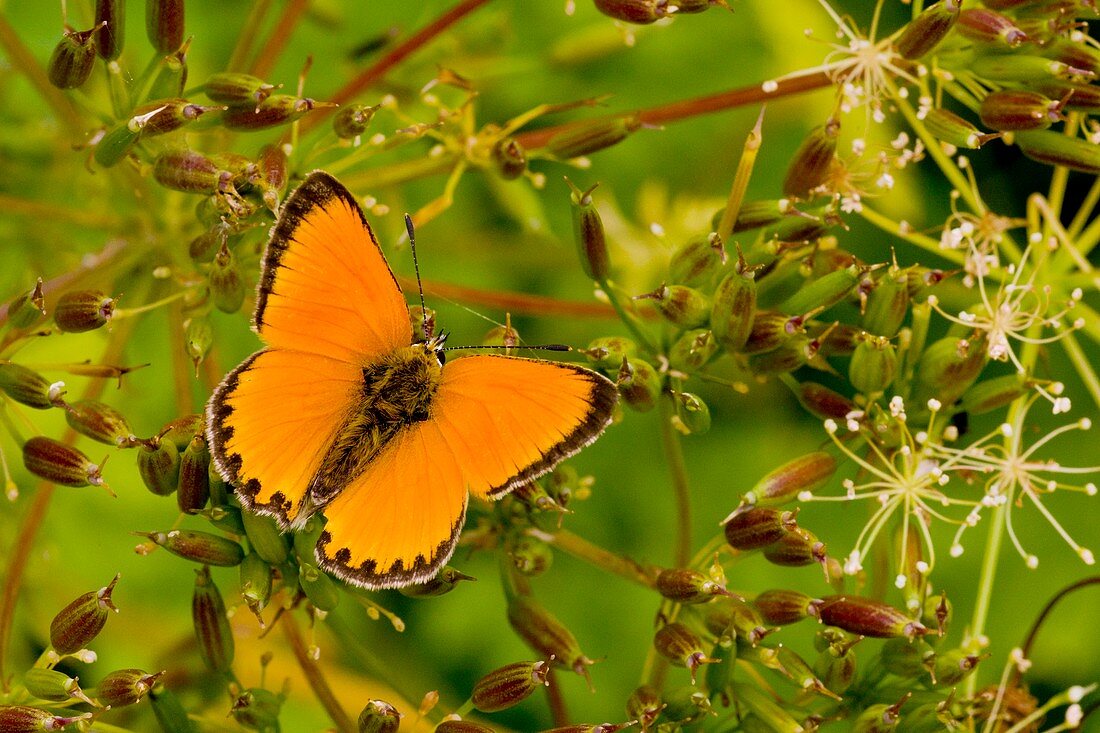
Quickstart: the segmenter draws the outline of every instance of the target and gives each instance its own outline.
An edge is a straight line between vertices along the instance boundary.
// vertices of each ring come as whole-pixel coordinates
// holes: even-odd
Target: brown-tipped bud
[[[13,400],[21,404],[38,409],[48,409],[55,405],[51,397],[51,383],[45,378],[36,372],[19,364],[11,362],[0,362],[0,389]]]
[[[58,702],[74,699],[94,705],[93,701],[89,699],[79,685],[78,678],[70,677],[59,670],[34,667],[27,671],[23,677],[23,683],[29,693],[35,697],[44,700]]]
[[[669,269],[671,281],[681,285],[698,286],[707,283],[727,262],[728,256],[721,240],[714,232],[710,234],[694,237],[674,252],[670,260]]]
[[[57,715],[42,709],[19,705],[1,705],[0,710],[0,733],[40,733],[44,731],[60,731],[77,722],[87,720],[92,717],[92,713],[85,713],[69,717]]]
[[[689,668],[694,685],[696,671],[700,666],[718,661],[714,658],[708,657],[698,636],[682,623],[674,622],[665,625],[659,629],[654,638],[654,646],[658,653],[675,665]]]
[[[271,594],[273,578],[272,567],[255,552],[250,552],[244,559],[239,567],[239,591],[242,598],[259,620],[262,628],[264,623],[260,615],[262,611],[267,605]]]
[[[868,334],[860,340],[851,357],[849,368],[849,380],[858,392],[868,396],[881,394],[893,382],[898,369],[897,347],[887,338]]]
[[[230,712],[238,724],[247,729],[258,731],[276,731],[280,730],[278,718],[284,700],[284,696],[263,688],[250,688],[237,695],[232,704]]]
[[[542,574],[549,569],[553,561],[553,552],[546,543],[530,537],[523,537],[513,544],[509,552],[513,565],[520,574],[530,577],[534,577]]]
[[[685,329],[697,328],[706,323],[710,316],[711,304],[707,296],[697,289],[680,285],[663,285],[654,291],[636,297],[636,299],[649,299],[654,301],[658,309],[667,320],[675,325]]]
[[[331,577],[314,564],[307,562],[302,562],[299,575],[299,584],[312,605],[319,610],[325,612],[331,612],[338,606],[340,599],[338,587]]]
[[[647,362],[640,359],[623,359],[617,377],[616,384],[623,401],[633,409],[643,413],[654,408],[660,396],[662,386],[662,380],[656,369]]]
[[[683,372],[692,373],[697,371],[707,364],[717,352],[719,345],[713,333],[708,329],[693,329],[683,333],[668,350],[669,365],[672,369]]]
[[[46,314],[42,279],[38,278],[34,287],[30,290],[21,294],[9,302],[7,312],[8,321],[11,326],[18,329],[30,328],[39,322]]]
[[[510,494],[521,502],[533,519],[537,521],[547,513],[554,512],[554,526],[557,526],[556,521],[560,514],[567,511],[566,507],[559,502],[559,497],[548,492],[541,482],[531,481],[520,485]]]
[[[50,632],[50,644],[58,654],[64,655],[71,654],[87,646],[102,630],[111,611],[118,613],[111,596],[119,577],[117,574],[108,585],[98,590],[86,593],[77,598],[60,611],[51,621]]]
[[[826,309],[848,297],[861,282],[863,269],[854,263],[847,267],[830,272],[806,284],[784,302],[779,308],[782,312],[797,316],[821,309]]]
[[[904,636],[897,636],[888,640],[883,644],[880,654],[881,663],[886,670],[903,678],[916,679],[923,675],[934,660],[936,655],[932,648],[922,639],[911,639]]]
[[[100,472],[100,466],[91,462],[88,457],[78,450],[61,442],[41,436],[35,436],[25,442],[22,449],[23,462],[26,469],[35,475],[57,484],[75,487],[106,485]]]
[[[200,433],[195,436],[180,455],[177,496],[178,506],[183,513],[193,514],[199,512],[205,507],[210,497],[209,474],[210,455],[204,435]]]
[[[250,105],[231,107],[222,114],[223,125],[231,130],[246,131],[254,131],[291,123],[317,108],[324,106],[312,99],[283,94],[275,94],[266,98],[254,106]]]
[[[825,685],[817,676],[809,664],[789,646],[781,645],[777,649],[776,659],[778,666],[778,671],[788,678],[802,690],[830,697],[836,700],[842,700],[840,696],[828,689]]]
[[[672,419],[673,426],[682,433],[686,435],[702,435],[709,431],[711,424],[711,415],[708,404],[697,394],[686,392],[679,392],[674,394],[676,412]]]
[[[204,567],[196,571],[196,580],[192,602],[192,618],[200,655],[209,670],[219,673],[228,673],[231,669],[234,653],[234,640],[222,596],[212,579],[208,568]]]
[[[395,733],[399,729],[402,716],[394,706],[384,700],[370,700],[361,712],[358,718],[357,727],[358,733]]]
[[[95,36],[95,44],[98,55],[105,60],[114,60],[118,58],[122,51],[124,43],[124,35],[125,17],[124,0],[96,0],[95,9],[95,24],[98,30]]]
[[[784,314],[773,311],[757,311],[753,318],[749,335],[740,351],[749,355],[764,353],[775,350],[789,341],[801,328],[801,317],[792,318]]]
[[[906,693],[901,701],[892,705],[879,703],[868,706],[858,715],[852,723],[852,733],[889,733],[896,730],[901,720],[900,709],[912,693]]]
[[[494,167],[503,179],[507,181],[515,180],[527,172],[527,150],[514,138],[506,137],[493,146],[492,158]]]
[[[731,352],[737,352],[744,348],[753,329],[757,300],[757,287],[754,271],[744,266],[742,260],[734,271],[728,274],[721,282],[715,291],[710,316],[711,329],[723,348]]]
[[[814,534],[803,528],[799,528],[785,534],[776,542],[764,548],[763,553],[765,558],[770,562],[777,565],[792,567],[798,567],[818,563],[824,567],[827,559],[825,543],[821,542]]]
[[[136,108],[127,125],[132,130],[136,131],[143,137],[161,135],[178,129],[195,121],[205,113],[212,110],[221,109],[217,107],[204,107],[180,98],[169,98],[155,101]]]
[[[975,382],[986,362],[987,354],[982,339],[960,339],[946,336],[926,347],[918,364],[915,394],[916,402],[922,406],[930,399],[935,398],[944,405],[950,406]]]
[[[932,677],[936,685],[942,687],[953,687],[967,678],[974,670],[982,658],[959,649],[955,649],[936,655],[932,671]]]
[[[641,121],[636,114],[603,119],[568,129],[553,136],[546,145],[546,150],[557,159],[566,160],[591,154],[619,143],[641,127]]]
[[[213,264],[208,275],[212,295],[216,307],[223,312],[232,313],[239,311],[244,302],[245,292],[245,286],[239,271],[236,259],[224,243],[221,248],[215,256]]]
[[[232,173],[221,169],[215,162],[208,157],[195,151],[185,150],[176,150],[164,153],[157,158],[153,170],[154,177],[161,185],[174,190],[191,193],[216,194],[232,190]]]
[[[783,192],[787,197],[804,197],[825,182],[832,166],[836,151],[840,128],[839,119],[831,118],[827,123],[812,130],[796,152],[789,165],[783,184]]]
[[[1007,48],[1014,48],[1028,40],[1028,36],[1007,17],[994,11],[984,8],[969,8],[960,13],[958,25],[958,32],[970,40],[996,47]]]
[[[375,114],[381,105],[368,106],[359,104],[342,107],[333,117],[333,129],[338,138],[350,140],[359,137],[367,130]]]
[[[767,730],[777,733],[801,733],[807,730],[801,723],[794,718],[788,710],[779,704],[770,696],[760,691],[757,687],[750,685],[738,685],[737,690],[738,700],[762,722],[767,726]]]
[[[49,81],[56,87],[63,89],[78,88],[86,82],[92,71],[96,56],[94,38],[99,29],[98,26],[86,31],[77,31],[67,30],[55,48],[48,62],[47,71]]]
[[[708,630],[718,638],[720,644],[725,644],[734,639],[739,639],[753,648],[772,631],[765,627],[763,618],[755,608],[740,598],[732,598],[726,601],[711,605],[703,620]]]
[[[61,330],[69,333],[84,332],[100,328],[108,323],[113,316],[116,301],[101,291],[91,290],[65,292],[59,299],[54,309],[54,320]]]
[[[651,729],[664,707],[659,691],[651,685],[645,684],[635,689],[631,694],[626,703],[626,712],[628,717],[637,721],[644,732]]]
[[[822,601],[795,590],[777,589],[762,592],[754,599],[753,604],[760,613],[765,623],[779,626],[792,624],[810,617],[816,618],[818,609]]]
[[[584,192],[579,189],[567,178],[565,180],[571,190],[572,215],[574,238],[578,251],[582,268],[590,279],[601,281],[606,279],[610,271],[610,263],[602,219],[593,201],[592,193],[599,184],[595,184]]]
[[[938,46],[958,20],[960,12],[960,0],[944,0],[927,8],[904,28],[894,44],[898,52],[905,59],[914,60],[922,57]]]
[[[983,100],[979,112],[983,124],[1001,131],[1037,130],[1047,128],[1061,118],[1061,102],[1050,99],[1036,92],[1017,90],[1002,90],[989,93]]]
[[[288,552],[286,537],[281,531],[273,518],[252,512],[246,511],[241,514],[244,529],[250,546],[255,553],[266,562],[275,565],[280,565],[287,560]],[[304,557],[312,557],[312,544]]]
[[[207,97],[216,102],[229,105],[245,107],[249,105],[256,105],[268,98],[275,87],[254,76],[242,73],[232,72],[221,72],[211,75],[203,85],[202,88]]]
[[[440,722],[434,729],[434,733],[494,733],[493,729],[483,725],[469,721],[457,719],[450,719]]]
[[[219,566],[237,566],[243,559],[245,553],[239,544],[223,536],[196,530],[171,530],[166,532],[137,533],[177,556],[200,564]]]
[[[137,462],[139,473],[148,490],[159,496],[168,496],[178,489],[180,460],[179,451],[174,442],[161,437],[146,441],[137,452]]]
[[[687,685],[669,690],[664,696],[664,709],[660,717],[660,725],[667,721],[679,728],[690,725],[712,715],[712,702],[708,695],[693,685]]]
[[[659,593],[666,598],[684,604],[694,604],[707,602],[717,596],[729,596],[730,594],[722,584],[715,581],[706,575],[698,571],[685,568],[663,570],[656,578],[656,587]]]
[[[529,596],[515,596],[509,600],[507,611],[509,623],[516,632],[532,649],[548,658],[552,657],[569,669],[579,674],[586,675],[587,668],[593,661],[583,654],[574,635],[553,615]]]
[[[185,30],[184,17],[184,0],[147,0],[145,17],[147,35],[154,49],[159,53],[168,54],[176,51],[183,43]]]
[[[972,414],[982,414],[1009,405],[1029,390],[1029,385],[1027,380],[1022,374],[1015,373],[985,380],[975,384],[962,396],[961,405],[962,409]]]
[[[96,698],[101,704],[116,708],[136,704],[150,691],[155,683],[164,673],[163,671],[150,674],[139,669],[129,668],[114,671],[108,674],[100,681],[95,690]]]
[[[203,316],[196,316],[188,319],[184,322],[184,350],[197,370],[198,366],[203,362],[213,344],[214,336],[212,327],[208,318]]]
[[[743,507],[732,514],[723,526],[727,542],[736,549],[746,551],[762,548],[777,542],[797,528],[794,512],[769,508]]]
[[[813,492],[825,484],[835,473],[837,466],[835,458],[827,452],[815,451],[796,458],[773,470],[760,480],[743,498],[746,503],[758,506],[778,506],[793,500],[803,491]]]
[[[999,135],[984,133],[967,120],[947,110],[937,108],[928,112],[924,120],[925,126],[934,137],[943,142],[960,148],[977,149],[990,140]]]
[[[473,581],[477,579],[465,574],[450,566],[446,566],[433,578],[423,583],[403,587],[398,590],[403,595],[413,598],[424,598],[440,596],[450,592],[462,581]]]
[[[118,447],[132,447],[137,444],[138,440],[126,418],[114,408],[104,403],[92,400],[84,400],[66,404],[66,420],[69,426],[79,433],[102,443]]]
[[[911,638],[924,635],[928,631],[923,625],[907,616],[901,611],[890,606],[871,599],[844,595],[836,595],[823,598],[818,614],[822,623],[839,628],[854,634],[878,638],[887,638],[904,636]]]
[[[808,412],[821,419],[843,420],[851,412],[856,409],[856,405],[845,396],[820,384],[813,382],[801,382],[796,395],[800,403]]]
[[[595,7],[602,13],[614,19],[636,24],[651,24],[670,14],[668,7],[668,0],[594,0]]]
[[[261,188],[264,202],[269,209],[276,210],[281,196],[285,191],[288,183],[288,157],[283,147],[279,145],[266,145],[260,151],[256,161],[259,174],[257,185]]]
[[[1058,166],[1063,166],[1070,169],[1095,175],[1100,173],[1100,146],[1084,139],[1065,135],[1060,132],[1047,130],[1017,132],[1015,138],[1016,144],[1027,157],[1042,163]]]
[[[637,346],[633,340],[623,337],[615,336],[611,337],[602,337],[594,340],[582,351],[592,364],[602,369],[618,369],[621,365],[624,358],[634,357],[637,353]]]
[[[521,702],[541,686],[549,686],[547,676],[551,668],[549,663],[544,661],[520,662],[507,665],[485,675],[475,683],[471,697],[474,707],[483,712],[490,713],[507,709]]]

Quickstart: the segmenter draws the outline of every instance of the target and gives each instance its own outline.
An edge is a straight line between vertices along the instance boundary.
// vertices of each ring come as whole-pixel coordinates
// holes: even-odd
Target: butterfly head
[[[449,334],[446,332],[442,331],[437,334],[430,336],[426,341],[418,342],[413,346],[421,345],[425,352],[433,354],[441,368],[446,362],[446,353],[445,344]]]

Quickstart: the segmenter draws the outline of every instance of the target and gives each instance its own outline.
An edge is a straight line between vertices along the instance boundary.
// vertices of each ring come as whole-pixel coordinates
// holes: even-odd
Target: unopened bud
[[[171,189],[188,193],[201,193],[208,194],[223,193],[232,189],[232,173],[221,169],[211,158],[195,151],[185,150],[175,150],[161,154],[156,160],[153,170],[154,178],[162,185]]]
[[[122,51],[124,43],[125,12],[124,5],[124,0],[96,0],[95,9],[95,24],[98,29],[95,38],[96,51],[100,57],[108,61],[117,59]]]
[[[717,637],[722,644],[738,638],[751,647],[755,646],[775,629],[770,630],[764,626],[764,619],[754,607],[740,598],[731,598],[728,600],[710,605],[704,619],[707,629]]]
[[[753,600],[753,604],[760,613],[765,623],[779,626],[792,624],[810,617],[816,618],[821,601],[799,591],[783,589],[763,591]]]
[[[680,392],[673,394],[676,406],[676,413],[672,419],[674,427],[686,435],[702,435],[709,431],[711,424],[711,414],[707,403],[697,394],[686,392]]]
[[[209,319],[204,316],[198,315],[187,319],[184,323],[184,350],[197,370],[198,366],[204,361],[214,341],[213,329]]]
[[[136,108],[127,125],[138,132],[143,137],[154,136],[174,131],[196,120],[206,112],[221,108],[201,106],[180,98],[170,98],[155,101]]]
[[[254,512],[244,511],[241,516],[247,538],[250,546],[255,553],[266,562],[272,565],[280,565],[287,561],[288,551],[286,536],[281,532],[273,517],[258,514]],[[312,547],[306,557],[312,557]]]
[[[861,393],[868,396],[881,394],[894,380],[898,369],[897,349],[891,340],[884,337],[868,335],[860,340],[851,358],[849,369],[849,378],[852,385]]]
[[[507,709],[517,704],[529,696],[541,686],[549,686],[547,676],[551,670],[549,662],[536,661],[534,662],[519,662],[507,665],[485,675],[475,683],[471,697],[474,707],[483,712],[490,713]]]
[[[982,414],[1010,404],[1026,393],[1029,388],[1028,382],[1024,375],[1017,373],[1011,374],[984,380],[976,383],[962,395],[961,405],[962,409],[972,414]]]
[[[721,240],[714,232],[710,234],[694,237],[674,252],[670,260],[669,269],[671,281],[681,285],[698,286],[707,283],[726,264],[728,257]]]
[[[245,292],[245,287],[238,268],[236,259],[224,243],[216,255],[208,276],[212,295],[216,307],[223,312],[232,313],[239,311],[244,302]]]
[[[36,284],[30,291],[26,291],[9,302],[7,312],[8,321],[11,326],[18,329],[30,328],[40,321],[46,314],[44,303],[44,295],[42,287],[42,279],[38,278]]]
[[[267,97],[255,105],[246,105],[230,107],[222,114],[223,125],[231,130],[246,131],[254,131],[291,123],[317,108],[331,105],[321,105],[312,99],[283,94],[275,94]]]
[[[423,598],[440,596],[450,592],[462,581],[473,581],[477,579],[465,574],[450,566],[446,566],[433,578],[423,583],[403,587],[398,590],[403,595],[414,598]]]
[[[527,153],[523,146],[514,138],[508,137],[499,141],[492,149],[492,160],[496,170],[504,180],[513,180],[519,178],[527,171],[528,163]]]
[[[900,709],[903,703],[908,700],[911,693],[906,693],[902,701],[892,705],[880,703],[869,705],[856,717],[852,724],[852,733],[889,733],[895,730],[901,720]]]
[[[84,400],[66,404],[65,414],[68,425],[79,433],[102,443],[118,447],[131,447],[138,442],[127,419],[113,407],[104,403],[92,400]]]
[[[799,528],[785,534],[776,542],[764,548],[763,553],[765,558],[770,562],[777,565],[792,567],[798,567],[818,563],[824,567],[827,560],[825,543],[821,542],[814,534],[803,528]]]
[[[654,301],[658,309],[667,320],[675,325],[685,329],[697,328],[705,324],[710,316],[711,304],[707,296],[697,289],[680,285],[663,285],[654,291],[636,297],[636,299],[649,299]]]
[[[982,658],[959,649],[954,649],[936,655],[932,671],[934,681],[937,686],[950,687],[957,685],[969,676],[981,660]]]
[[[897,636],[887,640],[883,645],[880,654],[880,659],[884,669],[903,678],[916,679],[925,673],[928,668],[934,661],[936,655],[932,648],[922,639],[911,639],[904,636]]]
[[[449,719],[441,722],[434,729],[433,733],[494,733],[493,729],[475,722],[458,719]]]
[[[748,338],[740,352],[750,355],[764,353],[774,350],[791,340],[792,336],[801,328],[801,317],[793,319],[785,314],[772,311],[757,311],[754,316]]]
[[[677,728],[685,727],[701,720],[712,714],[712,702],[708,695],[693,684],[672,689],[664,694],[664,705],[659,724],[669,721]]]
[[[345,139],[353,139],[363,134],[368,128],[375,114],[381,105],[370,106],[355,104],[340,109],[333,117],[333,129],[338,138]]]
[[[943,0],[927,8],[905,27],[895,42],[895,47],[903,58],[913,60],[923,57],[937,46],[943,40],[959,18],[960,4],[959,0]]]
[[[1063,166],[1070,169],[1095,175],[1100,173],[1100,145],[1075,136],[1068,136],[1058,131],[1042,130],[1017,132],[1015,136],[1016,144],[1026,156],[1041,163],[1058,166]]]
[[[118,610],[113,603],[111,595],[119,578],[117,574],[107,586],[81,595],[65,607],[52,619],[50,627],[50,641],[53,648],[59,655],[68,655],[86,647],[102,631],[111,610],[117,614]]]
[[[918,364],[915,395],[917,404],[924,404],[930,399],[935,398],[945,405],[951,405],[973,385],[983,368],[987,358],[986,350],[980,338],[970,340],[946,337],[927,345]]]
[[[149,89],[148,97],[155,99],[181,97],[185,88],[188,76],[188,70],[186,58],[190,43],[190,38],[161,59]]]
[[[147,35],[154,49],[159,53],[166,54],[174,52],[182,45],[184,38],[184,0],[147,0],[145,17]]]
[[[239,544],[223,536],[196,530],[171,530],[166,532],[136,533],[149,539],[155,544],[182,558],[205,565],[224,566],[236,566],[243,560],[244,552]]]
[[[637,346],[633,340],[623,337],[614,336],[594,339],[582,352],[597,367],[603,369],[618,369],[622,363],[623,359],[633,357],[637,354]]]
[[[105,676],[95,688],[96,698],[101,704],[116,708],[137,703],[147,694],[164,672],[150,674],[138,669],[131,668],[113,671]]]
[[[271,594],[273,577],[271,565],[266,562],[255,552],[250,552],[244,559],[239,567],[239,590],[242,597],[252,612],[260,619],[260,612],[267,606]]]
[[[819,610],[819,617],[822,623],[839,628],[854,634],[878,638],[887,638],[903,636],[911,638],[924,635],[928,631],[923,625],[907,616],[902,612],[888,605],[871,599],[854,596],[836,595],[823,598]]]
[[[762,478],[744,497],[745,503],[760,507],[781,505],[795,499],[799,493],[806,491],[813,492],[825,484],[835,473],[837,466],[835,458],[827,452],[815,451],[796,458],[775,469]]]
[[[808,135],[794,155],[789,165],[783,184],[783,193],[789,197],[804,197],[826,181],[835,156],[840,128],[839,120],[832,118],[824,125],[816,128]]]
[[[191,441],[180,456],[177,497],[178,506],[182,512],[189,514],[197,513],[205,507],[210,497],[209,472],[210,454],[203,433],[198,433]]]
[[[729,596],[730,594],[724,586],[699,571],[685,568],[663,570],[657,577],[656,584],[657,591],[664,597],[679,603],[689,604],[704,603],[718,596]]]
[[[281,196],[286,190],[288,182],[288,160],[287,155],[283,147],[279,145],[266,145],[260,151],[256,161],[259,177],[257,184],[261,189],[265,205],[272,210],[276,210]]]
[[[791,315],[802,315],[814,310],[829,308],[849,296],[861,282],[863,270],[860,266],[854,264],[828,273],[803,286],[780,306],[780,310]]]
[[[548,570],[553,561],[553,554],[550,548],[546,543],[530,537],[524,537],[513,544],[509,552],[513,565],[520,574],[530,577],[538,576]]]
[[[50,396],[51,382],[33,370],[13,362],[0,361],[0,389],[11,399],[21,404],[38,409],[48,409],[55,405]]]
[[[843,420],[851,412],[856,409],[856,405],[843,395],[818,383],[812,382],[801,382],[798,387],[796,395],[800,403],[808,412],[821,419]]]
[[[1050,99],[1036,92],[1020,90],[1002,90],[989,93],[983,100],[979,112],[982,122],[993,129],[1004,131],[1035,130],[1048,128],[1053,123],[1061,119],[1061,102]]]
[[[692,373],[699,370],[708,363],[717,352],[719,344],[713,333],[707,329],[693,329],[683,333],[673,344],[668,351],[669,364],[672,369],[683,372]]]
[[[234,640],[222,596],[211,578],[208,567],[204,567],[196,572],[196,580],[192,602],[192,617],[200,654],[208,669],[214,672],[223,673],[230,672],[234,654]]]
[[[734,272],[730,272],[721,282],[715,291],[710,316],[711,329],[723,348],[730,352],[736,352],[743,349],[752,331],[756,313],[757,289],[754,271],[745,267],[740,262]]]
[[[106,325],[114,315],[115,300],[100,291],[92,290],[69,291],[60,297],[54,309],[54,318],[59,328],[63,331],[72,333],[90,331]]]
[[[984,8],[968,8],[960,13],[958,28],[959,33],[970,40],[996,47],[1009,49],[1014,48],[1028,40],[1028,36],[1007,17],[994,11]]]
[[[623,401],[632,408],[640,412],[645,412],[655,407],[660,395],[662,387],[661,377],[649,363],[640,359],[623,359],[622,364],[618,372],[616,384]]]
[[[696,671],[702,665],[719,661],[708,656],[702,647],[702,643],[698,636],[683,624],[676,622],[665,624],[659,629],[654,638],[654,646],[659,653],[675,665],[688,668],[694,684]]]
[[[180,460],[179,451],[174,442],[161,437],[146,441],[137,452],[137,462],[139,473],[148,490],[159,496],[168,496],[178,489]]]
[[[338,587],[329,575],[311,562],[302,562],[299,575],[299,584],[312,605],[319,610],[325,612],[331,612],[338,606],[340,599]]]
[[[384,700],[370,700],[359,715],[357,727],[358,733],[395,733],[399,729],[402,716],[394,706]]]
[[[93,157],[97,164],[105,168],[114,166],[125,157],[137,142],[141,134],[139,129],[133,129],[128,120],[107,131],[96,144]]]
[[[977,149],[990,140],[999,135],[984,133],[971,123],[963,118],[947,110],[936,108],[929,111],[924,120],[924,124],[932,136],[946,143],[960,148]]]
[[[817,676],[828,689],[837,694],[842,694],[849,688],[856,678],[857,664],[857,659],[850,643],[838,645],[829,645],[824,649],[820,651],[814,665],[814,671]]]
[[[237,695],[232,704],[230,712],[233,717],[242,727],[257,731],[278,731],[280,726],[278,719],[284,697],[264,688],[250,688]]]
[[[583,192],[566,177],[566,182],[571,190],[572,214],[574,237],[583,270],[590,279],[601,281],[606,279],[610,270],[610,263],[602,219],[593,201],[592,194],[598,183]]]
[[[94,37],[100,27],[96,26],[86,31],[78,31],[66,30],[61,40],[54,49],[48,63],[47,70],[49,81],[56,87],[62,89],[71,89],[80,87],[86,82],[92,71],[96,55]]]
[[[254,76],[236,72],[219,72],[210,76],[202,87],[207,97],[216,102],[229,105],[238,106],[257,105],[268,97],[275,87]]]
[[[636,24],[651,24],[670,14],[668,7],[668,0],[594,0],[595,7],[602,13],[614,19]]]
[[[509,623],[519,636],[534,650],[547,658],[552,657],[569,669],[579,674],[585,675],[587,666],[592,665],[592,660],[583,654],[574,635],[553,615],[529,596],[515,596],[509,600],[507,611]]]
[[[734,512],[724,524],[724,532],[728,543],[737,550],[747,551],[757,549],[773,544],[797,529],[794,512],[770,508],[744,507]]]
[[[596,121],[568,129],[553,136],[546,145],[546,150],[556,158],[566,160],[591,154],[619,143],[641,127],[641,120],[635,115],[626,115]]]
[[[95,486],[106,486],[100,471],[100,466],[91,462],[88,457],[78,450],[61,442],[42,436],[35,436],[25,442],[22,449],[24,467],[30,472],[53,483],[72,487]]]
[[[92,717],[92,713],[85,713],[69,717],[57,715],[48,711],[33,707],[18,705],[0,705],[0,733],[40,733],[44,731],[60,731],[75,723],[88,720]]]
[[[661,699],[660,693],[653,685],[644,684],[635,689],[631,694],[626,703],[626,712],[628,717],[638,721],[643,731],[651,729],[661,712],[664,706]]]

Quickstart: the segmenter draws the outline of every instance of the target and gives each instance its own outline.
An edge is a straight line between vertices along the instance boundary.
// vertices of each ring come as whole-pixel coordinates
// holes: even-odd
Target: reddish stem
[[[266,78],[276,64],[290,37],[300,17],[308,8],[308,0],[292,0],[286,6],[284,10],[266,43],[264,43],[252,64],[251,74],[262,79]]]

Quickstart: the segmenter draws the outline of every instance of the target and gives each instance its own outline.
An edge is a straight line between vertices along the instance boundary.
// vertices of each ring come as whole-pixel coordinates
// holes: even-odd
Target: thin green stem
[[[622,302],[617,289],[612,281],[605,279],[599,282],[600,288],[607,297],[609,303],[623,323],[635,338],[644,345],[645,349],[651,353],[656,353],[660,350],[652,337],[641,325],[637,317],[632,310],[627,309]]]
[[[673,425],[674,406],[670,396],[665,395],[660,399],[659,406],[663,449],[670,474],[676,507],[676,531],[672,567],[687,567],[691,554],[691,514],[690,493],[680,434]]]
[[[952,263],[961,266],[965,264],[965,255],[960,251],[942,248],[940,241],[919,232],[903,229],[897,222],[865,205],[864,204],[859,212],[860,216],[873,225],[911,244]]]
[[[1070,333],[1065,335],[1061,342],[1066,353],[1096,405],[1100,407],[1100,382],[1091,359],[1087,356],[1074,335]]]
[[[529,528],[527,534],[549,544],[574,557],[601,569],[630,581],[651,589],[655,587],[656,568],[644,565],[627,557],[617,554],[599,546],[580,536],[566,530],[549,533],[536,528]]]

